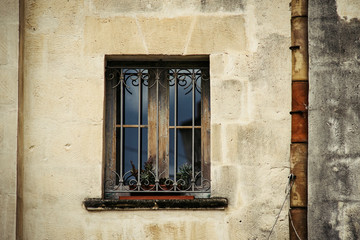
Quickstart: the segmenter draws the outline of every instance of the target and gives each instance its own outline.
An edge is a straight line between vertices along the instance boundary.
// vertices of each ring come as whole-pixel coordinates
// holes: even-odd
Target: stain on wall
[[[350,19],[338,16],[337,6],[345,4],[350,1],[331,0],[325,4],[319,0],[309,2],[309,51],[310,55],[309,134],[309,239],[356,239],[360,234],[359,215],[354,213],[349,209],[360,209],[360,190],[359,185],[360,153],[359,149],[360,141],[359,129],[360,107],[360,85],[359,81],[360,71],[360,19],[354,18]],[[360,7],[352,10],[360,15]]]

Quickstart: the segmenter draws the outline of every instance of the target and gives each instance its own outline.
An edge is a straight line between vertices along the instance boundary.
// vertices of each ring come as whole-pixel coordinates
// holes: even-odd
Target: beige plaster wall
[[[76,1],[52,0],[27,0],[25,5],[24,114],[24,179],[20,179],[24,190],[23,234],[25,239],[263,239],[268,235],[283,200],[289,167],[290,121],[290,50],[290,14],[288,0],[263,1],[215,0],[211,1],[179,0],[175,1],[107,0],[80,0]],[[209,54],[211,69],[212,145],[212,195],[229,198],[229,207],[224,211],[143,211],[87,212],[81,202],[88,197],[101,197],[102,181],[102,165],[104,77],[104,54],[162,54],[166,55]],[[288,239],[287,214],[285,210],[281,215],[272,239]]]
[[[17,148],[17,131],[18,87],[18,56],[19,36],[18,32],[19,22],[18,2],[9,0],[0,0],[0,90],[0,206],[0,239],[15,239],[16,219],[16,170]]]

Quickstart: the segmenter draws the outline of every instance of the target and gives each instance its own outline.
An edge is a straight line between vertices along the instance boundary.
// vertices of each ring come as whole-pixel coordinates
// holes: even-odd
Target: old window
[[[143,194],[183,194],[190,195],[210,193],[210,92],[209,63],[207,59],[202,58],[181,60],[177,59],[167,60],[158,58],[147,61],[123,61],[107,59],[105,73],[105,140],[104,147],[105,157],[104,186],[105,198],[116,199],[120,195]]]

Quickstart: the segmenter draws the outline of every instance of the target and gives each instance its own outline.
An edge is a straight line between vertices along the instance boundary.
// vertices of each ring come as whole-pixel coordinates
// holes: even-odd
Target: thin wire
[[[293,221],[291,215],[290,210],[289,208],[289,212],[288,212],[291,224],[294,231],[298,239],[301,240],[301,239],[297,232],[293,223]]]
[[[290,193],[292,187],[294,183],[294,175],[290,174],[288,178],[289,178],[289,182],[287,186],[285,191],[286,193],[286,195],[279,212],[276,218],[271,230],[267,239],[268,240],[269,240],[271,235],[278,220],[280,216],[282,210],[287,200]]]

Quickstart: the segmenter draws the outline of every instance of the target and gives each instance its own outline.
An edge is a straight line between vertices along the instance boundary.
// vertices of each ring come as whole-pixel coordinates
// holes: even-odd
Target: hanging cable
[[[293,174],[291,174],[288,176],[289,180],[285,190],[286,195],[279,212],[277,216],[267,239],[268,240],[269,240],[271,235],[278,220],[280,216],[282,210],[287,200],[293,185],[294,185],[295,180],[296,176]],[[296,234],[300,240],[301,240],[297,234],[297,233],[294,226],[293,227],[294,229]],[[291,222],[292,224],[292,221]]]
[[[301,239],[297,232],[293,223],[293,221],[291,216],[290,209],[289,209],[288,213],[289,215],[290,221],[293,229],[298,239],[301,240]]]

